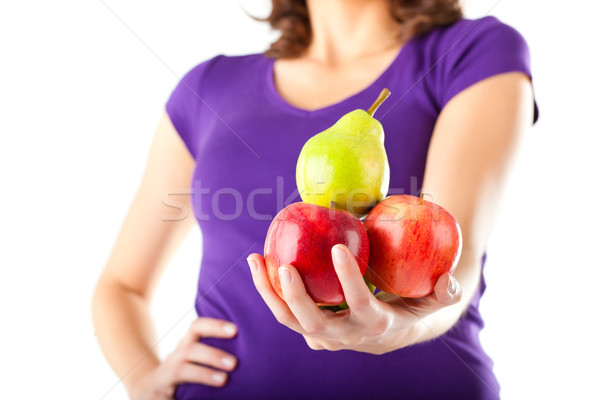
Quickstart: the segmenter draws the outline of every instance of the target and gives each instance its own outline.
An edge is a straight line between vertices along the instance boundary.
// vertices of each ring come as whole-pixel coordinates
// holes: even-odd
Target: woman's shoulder
[[[530,55],[528,46],[523,36],[515,28],[493,16],[487,16],[479,19],[471,19],[463,18],[450,25],[439,27],[414,39],[413,49],[421,69],[426,71],[426,79],[432,88],[440,110],[454,96],[471,85],[489,77],[506,72],[522,72],[531,78]]]
[[[221,75],[227,77],[229,73],[229,78],[233,78],[243,72],[252,70],[253,67],[257,67],[263,65],[266,59],[264,53],[253,53],[255,54],[235,55],[231,55],[219,54],[211,57],[199,62],[187,71],[184,77],[186,77],[194,81],[203,79],[207,76],[215,77]]]
[[[521,36],[519,32],[513,27],[494,16],[485,16],[485,17],[474,19],[462,18],[452,24],[438,28],[434,31],[438,31],[438,37],[450,40],[460,39],[462,37],[471,35],[476,36],[484,34],[491,34],[503,36]]]
[[[443,54],[451,51],[457,53],[488,48],[496,49],[501,48],[522,51],[527,50],[527,43],[523,36],[517,29],[493,16],[488,16],[475,19],[462,18],[452,24],[436,28],[430,32],[416,39],[431,50]]]

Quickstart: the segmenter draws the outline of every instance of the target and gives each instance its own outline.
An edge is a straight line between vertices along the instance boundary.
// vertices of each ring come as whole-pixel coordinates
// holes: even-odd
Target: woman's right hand
[[[225,386],[228,376],[227,371],[232,371],[237,365],[236,357],[217,348],[198,342],[200,338],[206,337],[223,338],[231,338],[236,335],[237,329],[235,325],[227,321],[204,317],[200,317],[193,322],[184,338],[180,342],[176,350],[154,369],[143,375],[133,384],[130,390],[131,400],[168,400],[172,399],[178,384],[185,383],[197,383],[217,387]]]

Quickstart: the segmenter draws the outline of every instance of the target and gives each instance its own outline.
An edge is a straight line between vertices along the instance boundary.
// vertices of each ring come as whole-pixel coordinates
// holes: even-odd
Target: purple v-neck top
[[[417,194],[422,184],[429,143],[438,116],[448,100],[474,83],[497,74],[515,71],[531,76],[528,45],[517,31],[492,16],[476,20],[463,20],[408,41],[386,70],[367,88],[338,103],[310,112],[290,105],[278,94],[273,79],[273,60],[259,54],[240,56],[217,56],[192,68],[174,89],[166,104],[166,110],[174,126],[197,163],[191,184],[193,194],[193,210],[202,232],[202,258],[195,305],[198,315],[233,321],[240,328],[237,337],[229,340],[205,338],[203,342],[223,349],[237,356],[240,362],[225,388],[216,388],[195,384],[181,384],[175,393],[178,400],[202,399],[497,399],[499,394],[499,385],[492,371],[492,362],[481,347],[478,335],[484,324],[477,308],[485,287],[483,279],[465,314],[450,331],[437,339],[380,355],[373,355],[351,351],[314,351],[308,347],[301,335],[278,323],[254,287],[246,259],[253,252],[263,253],[264,240],[271,220],[284,206],[300,200],[295,181],[295,166],[301,148],[310,137],[332,125],[344,114],[358,108],[367,108],[385,86],[393,93],[375,114],[383,126],[391,173],[390,194],[407,193]]]

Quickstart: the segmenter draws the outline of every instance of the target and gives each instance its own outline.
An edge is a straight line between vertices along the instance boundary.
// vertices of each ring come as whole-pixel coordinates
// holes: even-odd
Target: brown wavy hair
[[[301,55],[310,43],[312,35],[306,0],[272,0],[272,10],[269,16],[263,19],[257,18],[261,21],[268,22],[273,29],[281,32],[279,38],[271,44],[269,49],[265,53],[268,57],[277,58],[293,58]],[[462,17],[462,11],[458,0],[388,0],[390,13],[397,22],[402,25],[401,40],[405,41],[416,35],[424,34],[439,26],[451,24]]]

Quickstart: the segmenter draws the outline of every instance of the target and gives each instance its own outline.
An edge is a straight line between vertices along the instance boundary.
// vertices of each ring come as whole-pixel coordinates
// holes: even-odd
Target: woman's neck
[[[307,49],[306,56],[317,61],[333,65],[375,54],[399,46],[401,41],[397,40],[401,27],[390,15],[387,0],[307,0],[312,32],[312,40]]]

